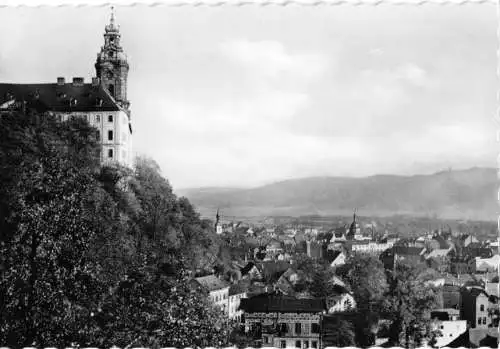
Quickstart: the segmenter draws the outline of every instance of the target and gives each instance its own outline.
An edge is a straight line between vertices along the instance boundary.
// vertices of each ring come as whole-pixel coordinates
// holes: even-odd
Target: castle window
[[[108,122],[113,122],[113,115],[108,115]]]
[[[100,132],[98,129],[96,132],[96,140],[99,141],[101,140],[100,133]]]
[[[100,115],[96,115],[96,122],[99,123],[100,123]]]
[[[282,349],[286,348],[286,341],[285,340],[281,340],[280,343],[280,348],[284,348]]]
[[[297,348],[301,348],[301,342],[299,339],[297,342],[296,340],[295,347]]]
[[[113,158],[113,149],[108,149],[108,158]]]
[[[480,311],[484,311],[484,304],[481,304],[480,307]]]
[[[111,141],[113,140],[113,132],[114,131],[110,130],[108,132],[108,140]]]
[[[314,349],[317,349],[317,341],[312,341],[311,343],[311,347]]]

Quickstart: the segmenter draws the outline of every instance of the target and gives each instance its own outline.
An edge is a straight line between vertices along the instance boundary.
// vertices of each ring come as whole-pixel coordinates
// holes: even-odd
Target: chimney
[[[63,77],[58,77],[57,80],[57,85],[64,85],[65,83],[65,78]]]
[[[93,77],[92,80],[92,86],[95,87],[99,85],[100,81],[98,77]]]
[[[84,78],[82,77],[73,77],[73,86],[83,86],[84,82]]]

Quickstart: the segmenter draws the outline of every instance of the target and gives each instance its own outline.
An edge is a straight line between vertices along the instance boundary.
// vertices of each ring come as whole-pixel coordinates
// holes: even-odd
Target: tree
[[[431,336],[429,325],[429,312],[439,303],[439,293],[437,289],[425,283],[425,278],[421,278],[421,270],[415,266],[403,263],[398,263],[394,271],[388,276],[389,284],[389,289],[386,295],[385,310],[385,315],[392,320],[390,334],[390,340],[393,344],[408,347],[414,345],[418,346],[423,339]]]
[[[349,286],[356,301],[357,307],[360,311],[375,312],[379,312],[381,303],[388,288],[385,271],[381,262],[376,258],[366,255],[354,255],[345,262],[347,263],[337,269],[337,273]]]
[[[0,342],[11,347],[32,346],[67,347],[75,343],[82,346],[132,345],[163,346],[217,346],[225,344],[228,333],[220,311],[208,304],[206,298],[189,289],[188,274],[196,255],[197,263],[208,263],[217,245],[207,223],[201,219],[187,199],[177,199],[168,183],[151,163],[141,164],[134,172],[118,166],[101,166],[99,159],[100,148],[95,137],[95,130],[84,120],[76,118],[62,123],[49,115],[13,114],[0,117],[0,212],[3,218],[0,223]],[[173,245],[171,233],[180,242]],[[198,248],[196,254],[187,254],[191,249]]]
[[[322,331],[322,339],[324,347],[345,347],[354,346],[355,342],[354,327],[349,321],[335,317],[324,322],[324,325]]]
[[[67,343],[69,339],[78,337],[76,331],[83,328],[84,320],[92,308],[92,301],[101,290],[100,282],[93,277],[98,266],[86,253],[101,228],[95,220],[101,192],[94,175],[98,165],[98,149],[92,128],[79,120],[74,119],[64,123],[57,122],[54,117],[47,115],[33,115],[11,114],[0,117],[0,174],[2,181],[0,196],[3,217],[0,253],[3,257],[3,265],[0,281],[0,342],[14,346],[57,344]]]
[[[156,347],[221,346],[227,344],[230,329],[226,326],[221,310],[215,308],[209,303],[204,295],[189,287],[187,277],[181,272],[182,266],[177,262],[165,263],[161,268],[155,268],[148,259],[152,256],[144,255],[142,265],[137,265],[131,269],[126,278],[110,291],[101,302],[99,312],[91,319],[99,331],[96,336],[100,341],[92,344],[102,347],[116,345],[120,347],[131,346]]]

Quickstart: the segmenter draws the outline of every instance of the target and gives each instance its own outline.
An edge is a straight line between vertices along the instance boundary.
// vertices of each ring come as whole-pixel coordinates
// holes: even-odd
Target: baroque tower
[[[97,60],[95,64],[96,75],[99,79],[100,83],[110,94],[121,107],[128,110],[129,106],[129,102],[127,99],[127,80],[129,68],[126,56],[120,44],[121,35],[119,31],[119,26],[115,24],[115,19],[114,10],[112,7],[112,11],[109,24],[105,26],[104,38],[105,42],[97,56]]]

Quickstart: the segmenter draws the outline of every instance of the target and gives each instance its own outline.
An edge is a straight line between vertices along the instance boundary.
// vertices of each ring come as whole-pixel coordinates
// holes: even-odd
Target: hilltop
[[[202,214],[212,216],[218,208],[222,209],[225,215],[240,216],[261,216],[284,215],[290,216],[311,215],[350,215],[354,206],[366,216],[388,216],[395,215],[428,216],[451,219],[496,220],[497,212],[497,171],[493,168],[477,168],[443,171],[429,175],[400,176],[396,175],[377,175],[359,178],[339,177],[315,177],[287,180],[253,188],[193,188],[178,190],[177,194],[188,198]]]

